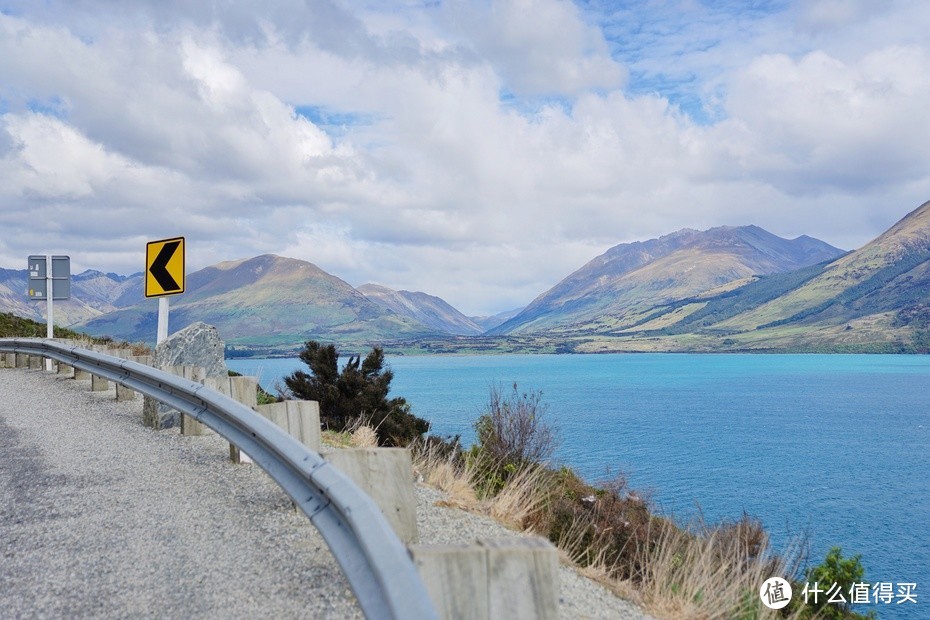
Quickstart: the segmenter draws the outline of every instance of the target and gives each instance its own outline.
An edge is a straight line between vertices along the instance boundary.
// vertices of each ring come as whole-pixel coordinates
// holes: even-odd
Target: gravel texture
[[[350,588],[324,542],[303,515],[296,512],[283,492],[257,466],[234,466],[228,462],[228,444],[218,436],[181,437],[176,429],[153,431],[141,425],[142,398],[116,403],[113,392],[90,392],[90,384],[35,370],[0,369],[0,616],[6,618],[147,617],[198,618],[361,618]],[[439,491],[418,484],[418,525],[422,543],[470,542],[479,537],[514,535],[494,520],[434,504],[444,497]],[[647,618],[634,606],[563,566],[560,573],[560,614],[562,618]]]

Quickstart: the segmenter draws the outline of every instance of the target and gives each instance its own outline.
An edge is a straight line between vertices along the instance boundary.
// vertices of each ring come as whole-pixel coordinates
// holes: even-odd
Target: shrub
[[[861,563],[861,556],[857,555],[843,559],[841,547],[832,547],[827,554],[823,563],[809,569],[806,574],[806,581],[812,587],[816,584],[823,592],[816,597],[808,596],[807,607],[816,617],[836,620],[862,618],[870,617],[857,614],[852,612],[850,603],[828,603],[829,597],[827,590],[836,585],[847,599],[853,583],[863,583],[864,569]]]
[[[387,398],[394,372],[384,368],[385,361],[383,350],[376,346],[362,361],[360,356],[352,356],[340,372],[337,364],[339,355],[334,345],[323,345],[315,341],[308,341],[299,357],[308,366],[310,373],[299,370],[284,379],[286,387],[296,398],[319,401],[321,421],[327,428],[342,431],[360,422],[371,426],[376,430],[379,446],[403,446],[427,432],[430,426],[427,422],[411,413],[409,404],[402,398]]]
[[[475,423],[477,442],[468,455],[484,478],[486,494],[495,495],[511,477],[530,466],[544,465],[555,451],[556,441],[554,430],[542,418],[547,408],[542,402],[541,392],[535,391],[520,393],[516,382],[507,394],[498,386],[491,386],[487,410]]]

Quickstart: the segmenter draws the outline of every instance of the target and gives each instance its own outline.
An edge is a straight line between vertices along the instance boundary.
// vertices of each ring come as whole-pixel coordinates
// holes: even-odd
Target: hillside
[[[141,287],[141,273],[129,277],[89,270],[79,274],[73,275],[71,281],[71,299],[55,302],[55,321],[57,325],[73,325],[136,302],[142,298]],[[45,302],[27,300],[26,293],[28,286],[28,270],[0,269],[0,310],[36,320],[45,320],[46,306]]]
[[[399,291],[370,283],[360,286],[357,290],[377,304],[401,316],[407,317],[439,332],[455,335],[478,335],[486,331],[469,318],[440,298],[421,292]]]
[[[833,260],[789,272],[751,278],[739,286],[705,293],[662,305],[621,331],[575,339],[573,351],[651,350],[721,351],[719,350],[893,352],[930,350],[930,201],[910,213],[884,233],[861,248]]]
[[[618,245],[591,261],[538,297],[514,318],[491,330],[491,334],[570,333],[604,334],[617,332],[633,326],[660,307],[722,287],[741,285],[756,276],[790,271],[839,256],[843,251],[805,235],[792,240],[784,239],[755,226],[713,228],[704,232],[686,229],[651,240]]]
[[[294,347],[309,339],[320,339],[351,343],[368,343],[430,335],[435,335],[435,331],[406,317],[399,316],[371,301],[345,282],[308,262],[271,255],[264,255],[249,259],[220,263],[188,275],[186,293],[171,299],[170,330],[175,331],[197,320],[216,326],[229,345],[259,348],[282,346]],[[92,334],[105,334],[129,340],[150,341],[154,339],[157,319],[157,300],[147,300],[139,304],[86,321],[78,327]]]

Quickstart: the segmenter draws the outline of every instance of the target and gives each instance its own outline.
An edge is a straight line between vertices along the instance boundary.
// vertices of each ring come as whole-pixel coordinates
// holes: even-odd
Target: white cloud
[[[304,258],[357,285],[368,281],[441,295],[468,313],[489,313],[523,304],[613,244],[656,236],[679,228],[755,223],[785,235],[811,234],[845,247],[857,246],[929,197],[930,122],[924,110],[930,89],[930,52],[914,25],[927,11],[920,3],[900,2],[880,14],[859,3],[792,6],[786,13],[730,14],[698,3],[673,3],[637,34],[635,25],[659,5],[645,3],[619,17],[624,39],[586,8],[554,0],[348,5],[320,1],[270,0],[258,12],[252,3],[228,2],[220,12],[207,3],[5,3],[1,0],[0,54],[0,258],[47,251],[70,253],[75,265],[125,272],[138,271],[144,240],[185,234],[192,267],[269,252]],[[647,80],[692,80],[689,92],[720,113],[714,122],[696,120],[650,84],[629,84],[618,48],[636,51],[633,74]],[[314,122],[314,111],[332,113],[340,127]],[[57,222],[48,232],[35,232],[31,216]]]

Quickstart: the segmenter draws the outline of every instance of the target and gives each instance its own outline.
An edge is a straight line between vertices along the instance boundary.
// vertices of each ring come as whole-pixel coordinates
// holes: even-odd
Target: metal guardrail
[[[236,401],[202,385],[172,374],[131,361],[45,339],[27,338],[0,338],[0,351],[43,356],[108,379],[160,401],[205,424],[245,452],[275,480],[323,536],[346,576],[366,617],[370,619],[425,619],[438,617],[408,552],[372,500],[347,477],[273,423]]]

